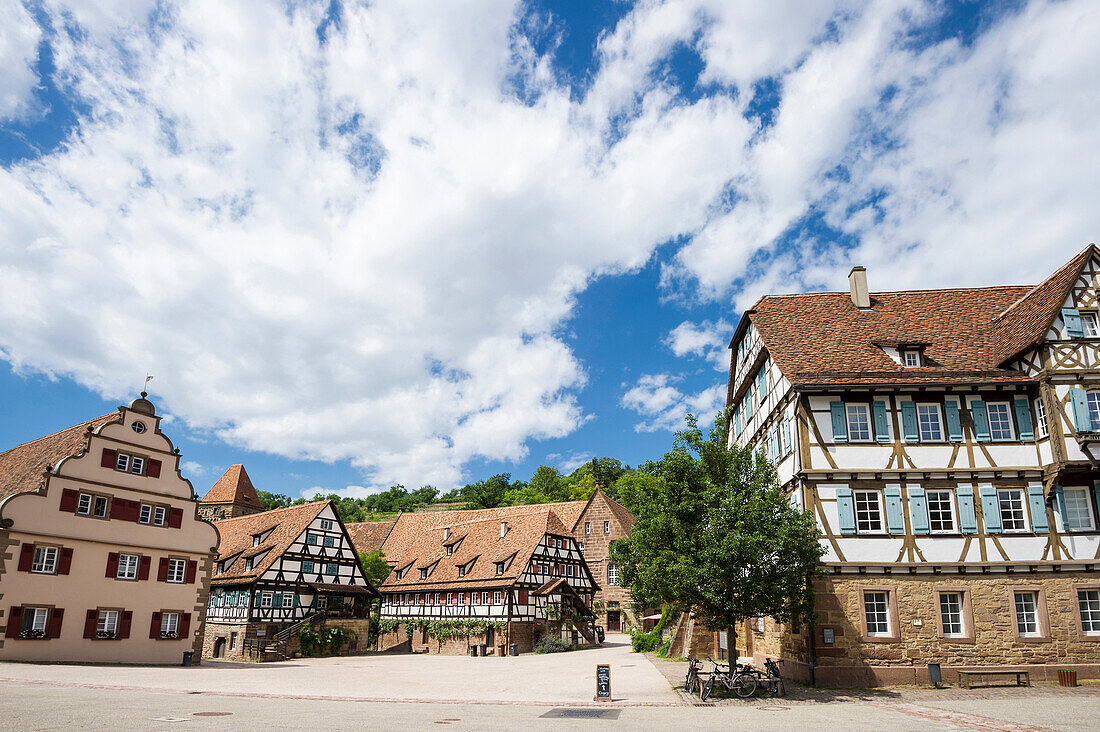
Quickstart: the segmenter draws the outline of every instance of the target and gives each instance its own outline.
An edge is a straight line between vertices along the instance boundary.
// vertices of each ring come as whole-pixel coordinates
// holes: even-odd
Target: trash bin
[[[193,651],[184,651],[183,654],[182,666],[187,667],[192,666],[193,655]]]
[[[504,642],[497,644],[497,655],[500,657],[504,657],[506,654],[506,648]]]
[[[1066,687],[1075,687],[1078,685],[1077,680],[1077,671],[1070,669],[1058,669],[1058,677],[1059,685]]]
[[[488,644],[479,644],[480,656],[487,657],[488,655]]]
[[[471,645],[470,648],[470,654],[473,658],[478,656],[478,646],[476,645]]]
[[[519,654],[518,647],[518,643],[511,643],[509,647],[509,651],[511,656],[518,656]]]
[[[930,683],[938,689],[942,681],[942,675],[940,663],[928,663],[927,665]]]

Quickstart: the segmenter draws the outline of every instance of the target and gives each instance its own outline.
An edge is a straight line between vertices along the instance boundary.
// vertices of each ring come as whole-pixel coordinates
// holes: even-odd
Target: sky
[[[0,0],[0,401],[2,449],[113,410],[138,395],[147,375],[164,430],[182,450],[184,473],[202,493],[232,463],[244,463],[258,489],[293,495],[363,495],[396,484],[450,488],[503,471],[526,480],[541,463],[571,470],[596,454],[634,465],[663,455],[688,411],[709,422],[724,401],[729,342],[741,313],[763,294],[846,289],[849,268],[866,265],[872,290],[1035,283],[1096,238],[1100,225],[1100,93],[1100,16],[1091,0],[986,2],[911,0],[590,2],[242,1]]]

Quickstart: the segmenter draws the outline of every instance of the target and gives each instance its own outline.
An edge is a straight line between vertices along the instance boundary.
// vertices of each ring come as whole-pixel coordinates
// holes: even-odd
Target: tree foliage
[[[809,620],[812,609],[812,592],[807,579],[818,571],[821,549],[813,516],[793,506],[777,481],[775,469],[761,452],[754,455],[748,447],[726,446],[723,431],[725,415],[720,413],[707,436],[689,414],[684,431],[677,432],[672,449],[660,461],[646,467],[654,480],[638,477],[619,487],[625,504],[636,513],[631,536],[613,543],[610,560],[619,564],[623,583],[631,588],[632,600],[639,606],[671,605],[682,611],[691,611],[709,627],[735,629],[743,619],[768,615],[780,622]]]
[[[385,561],[383,553],[380,548],[367,552],[358,552],[359,560],[365,575],[372,585],[377,588],[389,576],[391,569],[387,562]]]

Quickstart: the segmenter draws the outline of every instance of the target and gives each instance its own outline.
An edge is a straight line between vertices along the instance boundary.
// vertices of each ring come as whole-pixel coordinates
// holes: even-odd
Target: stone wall
[[[406,652],[429,653],[447,655],[469,655],[471,645],[488,644],[487,633],[480,633],[443,639],[438,639],[430,635],[425,635],[422,629],[414,627],[411,639],[406,631],[403,623],[392,631],[382,634],[378,649],[385,652]],[[535,631],[533,622],[511,622],[504,631],[493,632],[493,642],[490,647],[490,652],[495,654],[499,643],[503,641],[507,646],[513,642],[518,643],[520,653],[533,652]]]
[[[607,571],[609,548],[611,542],[626,535],[623,528],[602,495],[597,495],[578,522],[573,534],[575,540],[584,545],[584,557],[597,584],[601,588],[594,596],[594,601],[603,601],[607,607],[597,618],[597,624],[607,627],[607,612],[614,603],[618,603],[621,614],[623,632],[632,627],[640,627],[642,623],[633,615],[629,590],[625,587],[609,585]],[[610,534],[604,534],[604,521],[610,521]],[[587,521],[591,528],[590,534],[585,534],[585,525]]]
[[[208,620],[205,624],[202,640],[201,658],[214,659],[214,651],[219,639],[223,641],[224,655],[215,660],[242,661],[247,661],[251,660],[243,654],[244,638],[255,638],[255,632],[257,628],[266,628],[265,624],[252,623],[246,624],[215,623]],[[236,634],[233,649],[229,648],[232,634]]]

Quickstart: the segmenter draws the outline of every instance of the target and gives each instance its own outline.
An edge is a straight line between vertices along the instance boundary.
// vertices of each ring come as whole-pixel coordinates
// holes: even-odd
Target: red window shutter
[[[192,584],[195,582],[197,569],[197,561],[189,560],[186,565],[185,578],[185,584]]]
[[[151,564],[151,556],[141,556],[139,566],[138,579],[144,581],[149,579]]]
[[[161,558],[159,565],[157,580],[159,582],[167,582],[169,566],[169,558]]]
[[[108,556],[105,574],[106,578],[115,578],[117,577],[120,553],[110,552]]]
[[[118,452],[119,451],[105,448],[102,453],[101,463],[101,467],[111,468],[114,469],[117,465],[117,460]]]
[[[519,604],[524,604],[524,605],[528,603],[528,590],[519,590]]]
[[[98,611],[94,609],[87,610],[83,636],[86,639],[94,639],[96,634],[98,615]]]
[[[73,549],[66,547],[61,549],[60,554],[57,571],[57,575],[68,575],[70,572],[73,554]]]
[[[150,639],[159,639],[162,619],[162,612],[153,612],[152,616],[149,635]]]
[[[34,548],[33,543],[23,543],[21,549],[20,557],[18,565],[18,571],[26,572],[30,572],[33,564]]]
[[[111,501],[110,512],[110,518],[114,520],[126,520],[129,511],[126,499],[113,498]]]
[[[182,613],[180,621],[179,635],[181,639],[188,639],[190,634],[191,613]]]
[[[130,637],[130,633],[132,621],[132,611],[124,610],[121,614],[119,632],[118,638],[125,639]]]
[[[78,504],[79,492],[73,489],[63,489],[59,507],[59,511],[75,513]]]
[[[168,526],[172,528],[180,528],[182,524],[183,512],[183,508],[170,508],[168,518]]]
[[[21,631],[23,612],[23,606],[11,606],[9,612],[5,635],[8,639],[17,637]]]
[[[53,608],[50,613],[47,629],[47,638],[59,638],[60,636],[64,612],[64,608]]]
[[[470,593],[463,593],[464,605],[469,605],[470,603]]]
[[[160,476],[162,461],[149,459],[146,464],[146,476],[153,478],[159,478]]]
[[[127,513],[124,520],[135,522],[139,522],[140,510],[140,502],[135,500],[126,500],[127,509]]]

